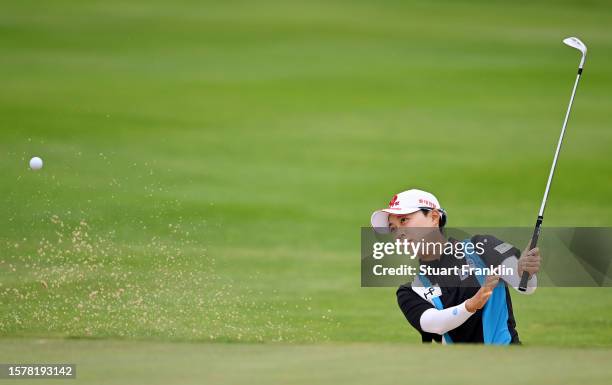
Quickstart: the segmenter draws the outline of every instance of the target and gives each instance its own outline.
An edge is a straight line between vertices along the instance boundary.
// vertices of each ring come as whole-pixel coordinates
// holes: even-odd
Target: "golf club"
[[[570,37],[563,40],[565,44],[580,51],[582,55],[577,74],[563,124],[559,140],[556,149],[544,194],[543,198],[532,237],[529,249],[530,250],[536,247],[540,233],[541,225],[543,220],[543,216],[551,184],[562,144],[567,124],[570,114],[575,94],[582,72],[586,56],[587,48],[585,44],[581,40],[576,37]],[[523,271],[519,286],[519,290],[524,292],[527,288],[527,284],[530,276],[528,272]]]

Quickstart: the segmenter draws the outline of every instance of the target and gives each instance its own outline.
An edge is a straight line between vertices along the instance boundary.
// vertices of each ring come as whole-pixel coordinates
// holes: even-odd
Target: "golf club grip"
[[[539,238],[541,226],[543,220],[543,216],[538,216],[534,230],[529,248],[530,250],[536,247]],[[520,282],[518,290],[524,292],[526,291],[529,278],[529,272],[523,271]]]

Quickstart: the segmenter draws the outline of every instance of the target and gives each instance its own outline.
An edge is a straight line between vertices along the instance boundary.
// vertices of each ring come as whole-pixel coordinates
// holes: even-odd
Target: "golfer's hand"
[[[485,305],[499,281],[500,277],[498,276],[487,276],[485,283],[478,291],[476,294],[465,302],[465,306],[467,311],[472,313],[480,309]]]
[[[521,256],[518,261],[518,275],[522,277],[523,271],[529,272],[530,276],[537,273],[539,271],[541,263],[541,258],[539,248],[528,250],[529,246],[523,251]]]

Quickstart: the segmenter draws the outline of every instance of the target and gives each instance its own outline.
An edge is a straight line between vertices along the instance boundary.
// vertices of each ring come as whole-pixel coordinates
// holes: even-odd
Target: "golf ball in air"
[[[31,169],[34,170],[38,170],[42,168],[43,164],[43,162],[41,158],[39,157],[34,157],[30,160],[29,164]]]

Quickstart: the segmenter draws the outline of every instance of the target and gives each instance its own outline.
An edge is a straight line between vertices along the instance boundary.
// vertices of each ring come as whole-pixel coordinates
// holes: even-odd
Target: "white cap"
[[[416,189],[412,189],[397,194],[392,198],[387,208],[375,211],[371,217],[371,226],[378,229],[386,229],[389,227],[388,220],[389,214],[393,214],[397,215],[408,214],[424,209],[434,209],[439,211],[442,216],[441,222],[445,216],[445,212],[441,207],[436,197],[431,193]]]

